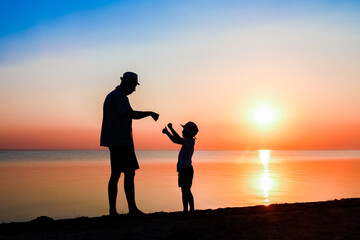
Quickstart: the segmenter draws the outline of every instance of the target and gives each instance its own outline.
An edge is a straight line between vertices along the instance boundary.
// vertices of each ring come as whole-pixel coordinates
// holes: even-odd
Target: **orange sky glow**
[[[335,2],[331,4],[297,2],[271,6],[265,1],[258,6],[234,1],[230,5],[215,1],[211,5],[195,1],[181,4],[173,2],[161,6],[165,10],[159,15],[155,6],[141,5],[124,1],[88,9],[76,10],[43,19],[13,31],[0,29],[0,142],[0,149],[101,149],[99,142],[102,117],[102,104],[107,94],[119,84],[119,77],[126,71],[138,72],[140,85],[129,98],[134,110],[151,110],[160,113],[159,122],[154,122],[149,118],[133,122],[136,149],[169,149],[178,148],[160,132],[169,121],[181,133],[180,125],[193,120],[199,127],[196,149],[360,149],[360,67],[360,20],[358,12],[359,6],[354,3]],[[269,106],[274,113],[272,121],[254,120],[253,115],[256,109]],[[123,9],[135,9],[139,16],[130,21]]]

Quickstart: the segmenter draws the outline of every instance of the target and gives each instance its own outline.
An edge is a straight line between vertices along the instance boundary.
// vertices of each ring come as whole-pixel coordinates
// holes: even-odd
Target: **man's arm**
[[[125,113],[123,114],[125,115],[132,119],[141,119],[150,116],[156,121],[158,120],[159,116],[160,115],[156,113],[151,111],[136,111],[132,110]]]

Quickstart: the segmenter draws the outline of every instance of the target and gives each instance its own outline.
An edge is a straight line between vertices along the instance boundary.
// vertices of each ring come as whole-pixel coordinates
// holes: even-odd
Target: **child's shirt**
[[[195,140],[190,138],[184,138],[184,142],[181,148],[178,156],[177,169],[178,173],[181,169],[191,166],[192,162],[192,157],[194,150]]]

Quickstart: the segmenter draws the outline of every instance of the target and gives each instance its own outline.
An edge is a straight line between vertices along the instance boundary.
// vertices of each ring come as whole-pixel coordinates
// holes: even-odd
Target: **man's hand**
[[[167,127],[168,126],[171,130],[172,128],[172,123],[168,123]]]
[[[155,113],[156,112],[151,112],[151,117],[155,120],[153,121],[157,121],[159,117],[159,114]]]

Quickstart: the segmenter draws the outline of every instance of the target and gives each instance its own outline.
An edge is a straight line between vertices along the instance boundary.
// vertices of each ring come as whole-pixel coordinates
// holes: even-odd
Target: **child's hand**
[[[172,123],[170,123],[167,125],[171,130],[172,126]]]
[[[164,127],[164,130],[163,128],[162,133],[166,134],[168,131],[166,127]]]

